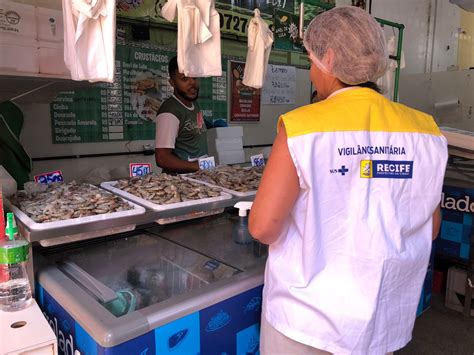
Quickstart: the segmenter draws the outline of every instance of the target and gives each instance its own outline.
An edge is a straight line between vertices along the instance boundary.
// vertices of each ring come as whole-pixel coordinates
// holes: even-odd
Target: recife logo
[[[360,178],[381,178],[404,179],[411,179],[413,175],[413,161],[401,161],[379,160],[362,160],[360,163]]]
[[[212,332],[222,328],[229,324],[231,320],[232,319],[230,315],[222,310],[221,310],[214,316],[211,319],[208,323],[206,327],[206,332]]]

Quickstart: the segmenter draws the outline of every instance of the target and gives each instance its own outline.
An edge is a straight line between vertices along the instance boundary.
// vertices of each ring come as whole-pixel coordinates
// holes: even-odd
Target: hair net
[[[351,85],[355,85],[370,81],[374,82],[385,73],[388,62],[388,57],[383,30],[373,17],[360,8],[348,6],[335,8],[319,15],[311,21],[304,35],[304,46],[310,54],[310,58],[324,71],[329,72],[342,82]],[[329,68],[322,63],[328,48],[332,48],[335,55],[333,67]]]

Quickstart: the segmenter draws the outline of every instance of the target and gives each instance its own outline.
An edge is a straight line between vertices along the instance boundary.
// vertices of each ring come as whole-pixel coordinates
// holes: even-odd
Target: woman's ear
[[[335,54],[333,50],[329,47],[326,52],[324,56],[321,61],[327,70],[327,72],[328,70],[331,74],[333,69],[335,58]]]

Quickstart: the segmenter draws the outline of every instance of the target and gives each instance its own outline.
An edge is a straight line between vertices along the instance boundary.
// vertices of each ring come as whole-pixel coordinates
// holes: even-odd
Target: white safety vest
[[[296,109],[280,117],[287,132],[289,150],[299,178],[300,193],[286,226],[276,242],[270,246],[265,277],[263,313],[266,319],[276,329],[293,340],[336,354],[385,354],[404,347],[410,340],[430,255],[432,239],[432,215],[441,198],[442,185],[447,158],[447,144],[431,116],[390,101],[371,89],[358,88],[341,92],[321,102]]]

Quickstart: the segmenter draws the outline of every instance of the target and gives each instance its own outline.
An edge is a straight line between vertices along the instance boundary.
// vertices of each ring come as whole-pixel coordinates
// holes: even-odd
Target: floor
[[[469,319],[465,317],[460,313],[450,310],[444,306],[444,300],[442,295],[433,294],[432,301],[432,307],[423,313],[416,321],[412,341],[403,349],[395,353],[397,355],[442,355],[474,355],[474,317]]]

